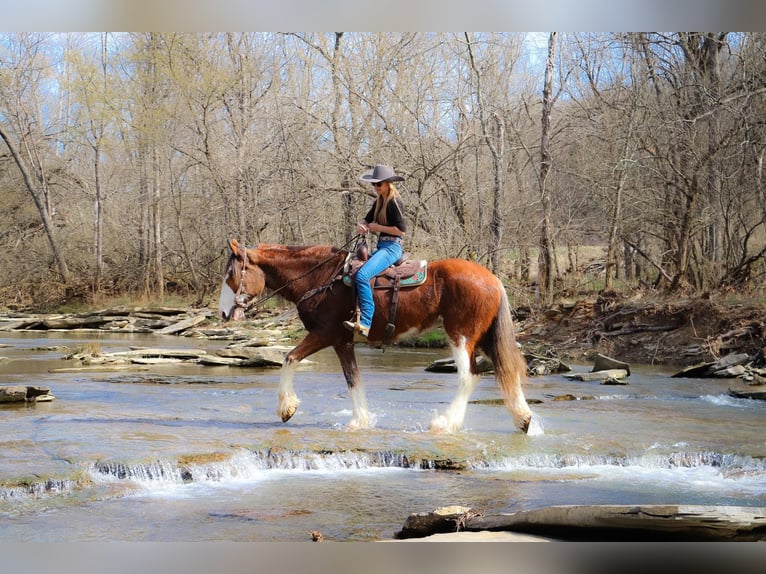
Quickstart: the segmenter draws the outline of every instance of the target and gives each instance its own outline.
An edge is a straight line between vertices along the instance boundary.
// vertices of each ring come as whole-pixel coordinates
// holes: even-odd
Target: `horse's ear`
[[[236,255],[238,253],[239,249],[239,245],[237,240],[233,238],[229,240],[229,248],[231,249],[232,253]]]

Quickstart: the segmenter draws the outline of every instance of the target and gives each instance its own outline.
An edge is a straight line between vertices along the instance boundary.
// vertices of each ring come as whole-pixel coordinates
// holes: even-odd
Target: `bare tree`
[[[540,233],[540,253],[538,259],[538,281],[541,297],[544,301],[551,301],[554,289],[554,249],[552,233],[552,213],[553,209],[551,195],[552,191],[548,181],[551,165],[550,140],[551,114],[554,103],[553,85],[554,65],[556,54],[557,32],[550,32],[548,43],[548,52],[546,62],[543,95],[541,138],[541,155],[539,175],[539,188],[542,213],[542,223]]]
[[[54,207],[52,203],[49,181],[49,146],[53,130],[42,113],[42,102],[38,99],[46,93],[43,85],[49,66],[45,59],[44,50],[46,38],[42,35],[22,33],[8,37],[5,42],[12,47],[13,52],[6,51],[6,60],[0,60],[0,136],[20,174],[25,188],[34,202],[60,275],[64,284],[69,284],[71,280],[69,268],[53,220]]]

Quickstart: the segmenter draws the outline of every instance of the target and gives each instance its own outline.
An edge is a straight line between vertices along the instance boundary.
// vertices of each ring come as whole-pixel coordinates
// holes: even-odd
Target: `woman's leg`
[[[360,310],[360,316],[359,323],[362,328],[367,329],[371,326],[373,316],[375,308],[372,290],[370,283],[373,277],[397,261],[402,255],[402,248],[398,243],[390,242],[385,242],[382,248],[380,245],[370,258],[359,270],[356,275],[356,281]]]

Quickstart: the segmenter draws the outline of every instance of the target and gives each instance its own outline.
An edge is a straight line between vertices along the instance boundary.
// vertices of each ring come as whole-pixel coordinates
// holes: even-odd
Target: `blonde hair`
[[[388,225],[387,218],[387,209],[389,202],[401,197],[399,191],[392,182],[388,182],[388,192],[384,194],[382,193],[377,197],[374,214],[374,221],[375,221],[382,225]],[[394,202],[398,209],[399,208],[398,203]]]

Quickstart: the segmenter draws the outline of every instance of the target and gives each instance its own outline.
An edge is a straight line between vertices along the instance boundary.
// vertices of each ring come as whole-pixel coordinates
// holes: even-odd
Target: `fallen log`
[[[598,334],[602,337],[613,337],[646,332],[656,332],[669,331],[677,329],[678,325],[636,325],[635,327],[623,328],[617,331],[599,331]]]
[[[411,514],[406,520],[402,530],[395,534],[396,538],[417,538],[450,531],[508,531],[539,535],[566,541],[766,541],[766,508],[750,507],[678,505],[596,505],[592,506],[554,506],[508,514],[485,515],[466,507],[446,507],[430,513]]]

